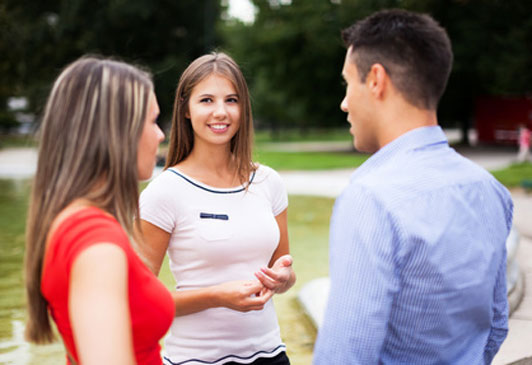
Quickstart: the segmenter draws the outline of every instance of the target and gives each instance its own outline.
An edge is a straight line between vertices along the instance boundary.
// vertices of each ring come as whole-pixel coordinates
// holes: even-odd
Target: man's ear
[[[366,80],[366,85],[370,91],[376,98],[381,99],[383,98],[388,88],[388,83],[390,82],[389,77],[384,67],[381,64],[377,63],[371,66],[370,70],[367,75]]]

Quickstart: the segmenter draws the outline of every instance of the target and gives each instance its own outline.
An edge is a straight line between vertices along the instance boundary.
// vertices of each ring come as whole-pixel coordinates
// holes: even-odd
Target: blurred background
[[[298,128],[302,134],[312,128],[344,127],[345,118],[338,106],[343,94],[340,72],[345,52],[340,36],[340,30],[376,10],[389,7],[400,7],[432,14],[447,30],[452,41],[455,59],[448,87],[439,109],[440,121],[444,127],[458,128],[463,131],[475,127],[475,107],[489,97],[507,101],[518,101],[508,109],[530,104],[532,74],[532,2],[522,0],[230,0],[1,0],[0,6],[0,127],[3,133],[29,127],[28,123],[37,122],[52,81],[66,64],[87,53],[111,56],[147,67],[152,71],[162,111],[162,124],[167,125],[170,117],[175,88],[179,75],[191,60],[213,50],[224,50],[234,57],[241,66],[250,85],[257,128],[282,137],[283,130]],[[532,115],[522,115],[522,122],[531,122]],[[461,140],[468,143],[468,134],[464,133]]]
[[[523,0],[45,0],[0,0],[0,364],[55,364],[65,360],[61,343],[42,347],[31,346],[23,341],[24,311],[24,294],[21,268],[24,251],[24,228],[29,188],[36,154],[35,136],[51,83],[65,66],[85,53],[109,56],[142,66],[152,72],[161,109],[160,125],[168,132],[178,77],[190,61],[203,54],[216,50],[227,52],[239,63],[250,86],[256,134],[255,159],[281,171],[290,192],[289,230],[298,282],[290,292],[275,299],[283,334],[293,364],[310,364],[316,331],[295,299],[298,291],[310,279],[327,275],[328,223],[336,191],[329,179],[323,183],[330,190],[324,194],[291,189],[292,182],[300,188],[320,181],[317,175],[298,177],[288,172],[315,170],[330,177],[343,171],[341,186],[351,171],[368,157],[353,150],[345,115],[338,107],[345,93],[340,74],[346,53],[339,32],[357,20],[377,10],[394,7],[429,13],[447,29],[452,42],[455,60],[448,86],[439,107],[439,119],[455,149],[471,156],[492,156],[484,165],[517,196],[525,196],[532,185],[532,164],[515,162],[519,126],[532,126],[532,2]],[[167,269],[160,276],[170,289],[175,286]],[[532,321],[526,332],[532,334]]]

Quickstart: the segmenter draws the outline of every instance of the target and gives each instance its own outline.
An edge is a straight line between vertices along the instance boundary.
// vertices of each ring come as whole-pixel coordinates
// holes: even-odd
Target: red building
[[[532,129],[532,97],[512,97],[488,96],[490,97],[477,97],[475,109],[475,125],[479,143],[502,144],[517,144],[518,134],[518,129],[520,125],[526,125]]]

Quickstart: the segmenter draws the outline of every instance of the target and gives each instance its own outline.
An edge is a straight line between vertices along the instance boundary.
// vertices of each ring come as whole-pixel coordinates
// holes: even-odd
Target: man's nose
[[[342,101],[340,105],[340,109],[345,112],[347,113],[348,112],[347,101],[347,96],[345,96]]]

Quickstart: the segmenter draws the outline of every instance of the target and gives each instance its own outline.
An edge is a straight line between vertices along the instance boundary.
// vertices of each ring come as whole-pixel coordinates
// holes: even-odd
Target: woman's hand
[[[219,305],[225,307],[235,310],[245,312],[253,310],[262,310],[266,302],[273,296],[273,292],[270,290],[266,290],[260,281],[250,280],[248,281],[233,281],[220,284],[214,287],[214,294]]]
[[[264,267],[254,274],[264,287],[276,293],[282,293],[288,290],[295,282],[295,275],[292,266],[293,260],[290,255],[283,255],[275,261],[271,268]]]

